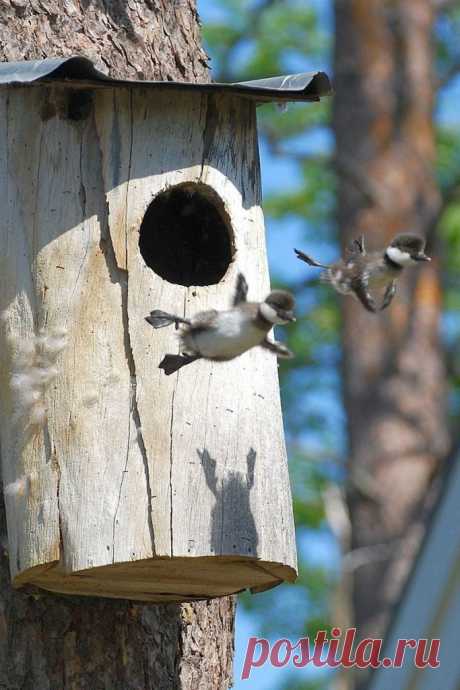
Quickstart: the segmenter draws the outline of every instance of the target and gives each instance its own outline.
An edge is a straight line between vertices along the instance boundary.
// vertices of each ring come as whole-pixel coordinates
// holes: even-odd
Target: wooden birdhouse
[[[261,199],[255,106],[265,101],[316,100],[329,91],[329,82],[322,72],[234,85],[115,81],[101,74],[84,58],[0,64],[0,176],[1,180],[0,281],[1,339],[0,406],[2,473],[7,512],[9,555],[14,586],[33,585],[55,592],[156,601],[180,601],[224,595],[247,588],[259,591],[296,577],[296,557],[293,518],[280,405],[276,357],[258,347],[227,363],[196,362],[168,378],[158,366],[165,353],[178,353],[178,339],[174,327],[154,331],[144,319],[155,308],[187,316],[204,309],[230,307],[238,271],[247,277],[250,299],[262,300],[269,290]]]

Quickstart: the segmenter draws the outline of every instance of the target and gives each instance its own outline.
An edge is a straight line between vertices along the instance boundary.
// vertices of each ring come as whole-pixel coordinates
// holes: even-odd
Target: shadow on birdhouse
[[[229,362],[199,361],[166,378],[158,366],[165,354],[180,350],[175,329],[152,330],[144,319],[153,308],[188,317],[201,310],[229,307],[239,271],[247,277],[250,300],[262,300],[269,292],[257,144],[256,105],[267,101],[316,100],[330,89],[325,74],[299,75],[234,85],[112,81],[83,58],[0,64],[0,154],[2,209],[9,209],[0,228],[0,427],[3,481],[7,512],[9,561],[14,586],[33,585],[55,592],[166,602],[222,596],[248,588],[259,591],[296,577],[296,556],[293,518],[275,357],[258,347]]]

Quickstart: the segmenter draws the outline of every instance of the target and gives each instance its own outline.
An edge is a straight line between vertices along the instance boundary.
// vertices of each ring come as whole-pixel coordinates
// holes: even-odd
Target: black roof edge
[[[122,86],[127,87],[143,86],[149,88],[160,88],[209,92],[230,92],[259,101],[316,101],[332,92],[331,82],[325,72],[310,72],[237,83],[196,83],[169,81],[127,80],[113,79],[96,68],[91,60],[82,56],[60,58],[48,58],[41,60],[17,62],[0,62],[0,85],[11,86],[34,84],[51,81],[60,82],[81,82],[102,87]]]

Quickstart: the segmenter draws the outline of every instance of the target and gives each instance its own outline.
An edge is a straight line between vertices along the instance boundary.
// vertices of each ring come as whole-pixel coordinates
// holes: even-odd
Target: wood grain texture
[[[40,166],[42,142],[41,137],[23,137],[22,126],[29,132],[41,132],[40,110],[41,100],[38,92],[30,92],[30,107],[23,113],[19,92],[7,94],[4,90],[1,95],[3,121],[7,127],[2,127],[1,143],[5,174],[2,191],[5,213],[1,227],[1,306],[2,320],[1,413],[0,418],[3,461],[2,477],[5,485],[15,481],[19,476],[36,474],[37,479],[32,482],[30,495],[6,498],[10,518],[9,541],[10,564],[12,575],[31,564],[37,565],[58,559],[60,549],[59,520],[57,500],[57,477],[45,447],[47,428],[37,429],[32,438],[28,438],[24,429],[24,422],[18,417],[10,385],[13,364],[20,343],[28,342],[35,335],[37,294],[36,272],[37,224]]]
[[[61,592],[162,601],[220,596],[249,587],[260,590],[295,577],[296,562],[293,520],[279,397],[276,358],[259,348],[227,363],[196,362],[168,378],[157,366],[165,353],[179,351],[174,327],[153,331],[144,318],[154,307],[187,316],[208,307],[229,307],[238,271],[243,271],[250,285],[250,299],[262,299],[269,290],[260,189],[254,106],[240,98],[152,92],[141,88],[99,90],[92,95],[93,106],[87,119],[75,121],[66,118],[69,90],[57,88],[11,89],[2,102],[9,126],[2,140],[7,165],[1,174],[8,179],[5,207],[10,209],[1,242],[5,246],[1,298],[3,329],[1,410],[13,411],[15,403],[9,381],[15,354],[9,345],[62,326],[67,330],[67,346],[59,359],[60,375],[46,392],[47,422],[26,444],[18,445],[21,429],[14,430],[3,413],[1,430],[4,473],[7,482],[28,474],[35,476],[25,497],[8,497],[7,509],[12,573],[18,586],[28,583]],[[178,183],[216,202],[230,229],[235,257],[220,284],[190,288],[166,282],[147,267],[139,251],[139,229],[147,209],[157,194]]]

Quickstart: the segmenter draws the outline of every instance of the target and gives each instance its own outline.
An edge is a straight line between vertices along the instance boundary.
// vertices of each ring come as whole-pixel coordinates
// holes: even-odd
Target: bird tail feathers
[[[179,319],[175,316],[160,310],[153,310],[150,315],[146,317],[146,321],[156,329],[165,327],[173,323],[177,323]]]

